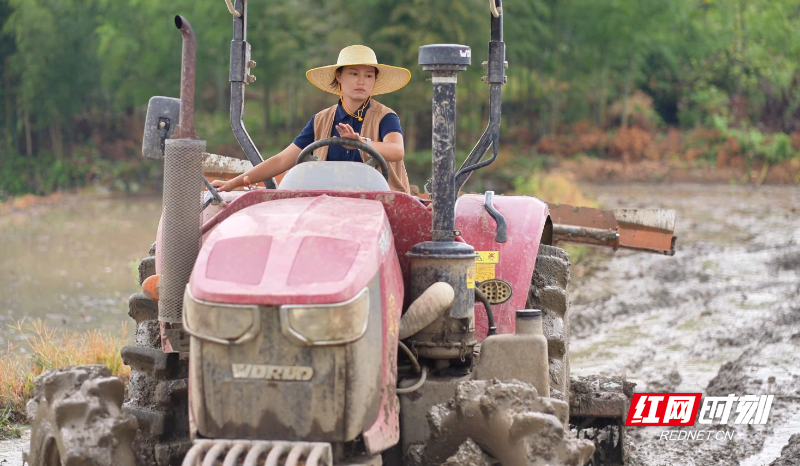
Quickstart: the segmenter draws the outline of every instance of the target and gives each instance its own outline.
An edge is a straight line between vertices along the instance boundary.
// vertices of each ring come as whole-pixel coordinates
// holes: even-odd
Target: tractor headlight
[[[365,288],[353,298],[345,302],[327,305],[285,305],[280,307],[280,316],[282,333],[291,339],[310,346],[334,345],[347,343],[357,340],[366,332],[370,305],[369,300],[369,289]]]

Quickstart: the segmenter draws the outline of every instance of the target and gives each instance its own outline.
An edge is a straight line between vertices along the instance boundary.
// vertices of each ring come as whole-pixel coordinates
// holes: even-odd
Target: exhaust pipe
[[[175,16],[175,24],[180,30],[183,37],[183,49],[181,79],[181,102],[179,127],[176,131],[176,139],[165,140],[164,175],[161,252],[161,272],[159,304],[159,322],[182,324],[183,296],[199,251],[201,242],[201,231],[203,179],[202,163],[207,141],[197,140],[193,120],[195,71],[196,65],[196,43],[194,33],[189,22],[181,16]]]
[[[175,134],[175,138],[180,139],[196,139],[196,132],[193,121],[195,79],[196,71],[196,41],[194,32],[189,22],[181,16],[177,15],[174,20],[176,26],[180,31],[183,38],[182,45],[182,57],[181,78],[180,97],[181,105],[180,109],[179,126]]]

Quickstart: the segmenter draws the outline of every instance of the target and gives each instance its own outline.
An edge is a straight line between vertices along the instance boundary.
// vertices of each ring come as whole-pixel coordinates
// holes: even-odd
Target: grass
[[[538,172],[529,177],[517,179],[515,183],[515,194],[533,196],[550,203],[565,204],[582,207],[598,208],[598,202],[584,193],[570,174],[555,172]],[[573,265],[579,264],[590,255],[591,250],[588,246],[577,244],[560,243],[559,246],[566,250]]]
[[[0,356],[0,438],[18,435],[18,425],[27,422],[26,403],[32,396],[35,377],[49,370],[71,365],[104,364],[111,370],[112,374],[127,382],[130,374],[130,368],[124,365],[119,351],[125,338],[127,324],[123,323],[121,333],[117,336],[94,330],[83,332],[72,332],[49,328],[41,319],[28,322],[18,322],[12,326],[23,337],[19,348],[9,344],[8,351]]]
[[[598,207],[598,202],[594,199],[586,195],[580,188],[572,175],[568,173],[550,172],[538,172],[529,177],[517,179],[515,183],[515,194],[520,195],[530,195],[549,203],[565,204],[582,207],[590,207],[594,208]]]

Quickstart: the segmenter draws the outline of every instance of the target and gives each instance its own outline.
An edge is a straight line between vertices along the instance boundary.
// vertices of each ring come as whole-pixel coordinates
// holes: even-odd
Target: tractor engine
[[[402,279],[390,229],[382,204],[375,201],[322,196],[277,200],[252,206],[231,216],[212,231],[201,248],[184,298],[184,329],[191,335],[190,388],[192,429],[196,436],[223,439],[263,439],[344,444],[363,434],[367,443],[377,438],[370,428],[383,416],[398,416],[394,401],[396,365],[396,341],[403,297]]]

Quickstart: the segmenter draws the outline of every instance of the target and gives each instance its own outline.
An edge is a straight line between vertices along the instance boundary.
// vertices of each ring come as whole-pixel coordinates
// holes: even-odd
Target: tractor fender
[[[505,219],[507,226],[507,240],[503,242],[496,242],[497,224],[485,207],[483,195],[462,195],[456,203],[456,228],[466,242],[474,247],[479,256],[476,260],[476,281],[501,280],[507,283],[511,289],[511,295],[505,302],[492,304],[496,326],[499,333],[515,333],[515,311],[525,308],[528,292],[536,263],[537,252],[549,217],[549,209],[546,203],[536,198],[527,196],[494,196],[492,202],[495,208]],[[488,323],[485,311],[482,304],[476,302],[475,331],[480,342],[487,336]]]

